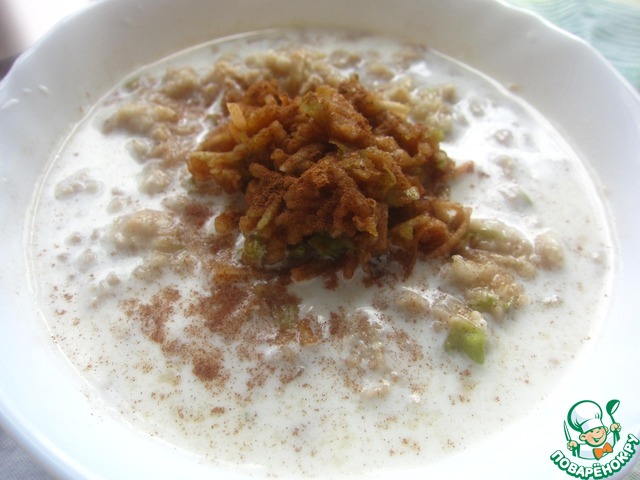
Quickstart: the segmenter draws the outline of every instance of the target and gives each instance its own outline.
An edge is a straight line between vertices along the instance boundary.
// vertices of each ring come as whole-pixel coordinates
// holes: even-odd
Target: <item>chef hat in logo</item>
[[[585,400],[575,404],[568,413],[568,422],[574,430],[585,433],[595,428],[604,427],[602,420],[602,409],[596,402]]]

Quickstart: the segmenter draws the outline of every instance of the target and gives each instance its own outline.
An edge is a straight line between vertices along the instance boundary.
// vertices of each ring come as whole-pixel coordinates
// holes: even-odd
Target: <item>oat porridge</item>
[[[595,184],[578,158],[549,125],[513,93],[467,67],[426,48],[377,37],[324,31],[277,31],[227,38],[181,53],[134,73],[102,100],[74,130],[52,160],[38,192],[31,232],[32,264],[41,297],[41,309],[55,341],[104,405],[136,428],[211,461],[257,475],[347,475],[432,461],[470,446],[523,415],[547,395],[596,330],[607,302],[611,264],[611,238]],[[375,220],[347,209],[348,224],[337,234],[312,228],[312,215],[291,218],[287,194],[252,202],[251,193],[266,175],[301,177],[319,162],[342,161],[341,173],[360,196],[375,172],[374,188],[361,198]],[[308,119],[336,119],[337,113],[323,111],[322,95],[335,97],[351,113],[359,98],[377,114],[349,113],[368,119],[366,141],[334,130],[320,147],[316,131],[294,149],[283,148],[282,119],[268,121],[249,137],[251,114],[270,103],[293,104],[294,133],[310,131]],[[270,172],[257,158],[275,141],[279,148],[269,150]],[[271,236],[288,214],[295,229]],[[429,161],[445,180],[421,176]],[[384,230],[389,248],[369,242]],[[378,114],[395,119],[377,123]],[[364,173],[362,163],[376,167]]]

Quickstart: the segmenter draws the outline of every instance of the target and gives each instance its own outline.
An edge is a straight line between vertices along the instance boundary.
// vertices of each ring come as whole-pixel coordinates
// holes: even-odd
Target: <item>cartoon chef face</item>
[[[582,441],[593,447],[599,446],[605,443],[607,438],[608,430],[606,427],[602,426],[603,427],[597,427],[590,430],[585,433],[581,434],[579,437]]]

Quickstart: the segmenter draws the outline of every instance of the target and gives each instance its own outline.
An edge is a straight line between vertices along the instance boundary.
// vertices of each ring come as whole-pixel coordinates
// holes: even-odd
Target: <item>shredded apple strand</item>
[[[189,154],[188,167],[195,182],[214,181],[228,193],[244,193],[245,209],[238,217],[237,225],[245,238],[243,262],[256,267],[287,267],[297,279],[309,278],[338,266],[346,278],[351,277],[359,264],[365,269],[373,258],[386,255],[401,261],[408,275],[419,254],[430,256],[450,255],[463,238],[469,227],[470,210],[447,199],[447,182],[461,170],[439,147],[441,132],[412,122],[385,108],[383,98],[363,88],[355,76],[335,86],[322,85],[311,91],[293,98],[280,90],[276,81],[257,80],[238,100],[225,104],[229,116],[208,134],[196,151]],[[235,217],[228,212],[223,233],[231,232],[228,220]]]

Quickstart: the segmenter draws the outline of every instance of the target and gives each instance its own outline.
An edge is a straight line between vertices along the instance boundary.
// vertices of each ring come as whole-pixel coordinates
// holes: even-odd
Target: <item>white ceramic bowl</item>
[[[607,200],[617,238],[616,265],[612,303],[598,339],[577,360],[568,381],[549,394],[547,401],[532,407],[530,416],[504,430],[489,435],[478,447],[403,474],[408,478],[464,478],[567,478],[548,457],[565,442],[561,424],[565,417],[568,398],[620,398],[624,406],[617,418],[627,432],[640,436],[640,392],[637,363],[640,340],[640,297],[637,290],[640,268],[640,226],[637,211],[640,201],[640,101],[637,94],[592,48],[530,15],[489,0],[354,0],[346,1],[262,0],[136,0],[102,0],[63,22],[21,58],[0,85],[0,209],[3,227],[0,267],[0,420],[3,426],[53,474],[62,478],[234,478],[240,475],[214,468],[168,445],[155,441],[106,415],[86,397],[86,386],[52,343],[36,305],[24,255],[26,225],[33,188],[53,150],[91,105],[131,70],[189,46],[230,34],[268,28],[306,25],[376,31],[420,41],[483,72],[502,83],[519,85],[519,94],[539,111],[561,132],[609,191]],[[616,476],[629,472],[631,461]]]

